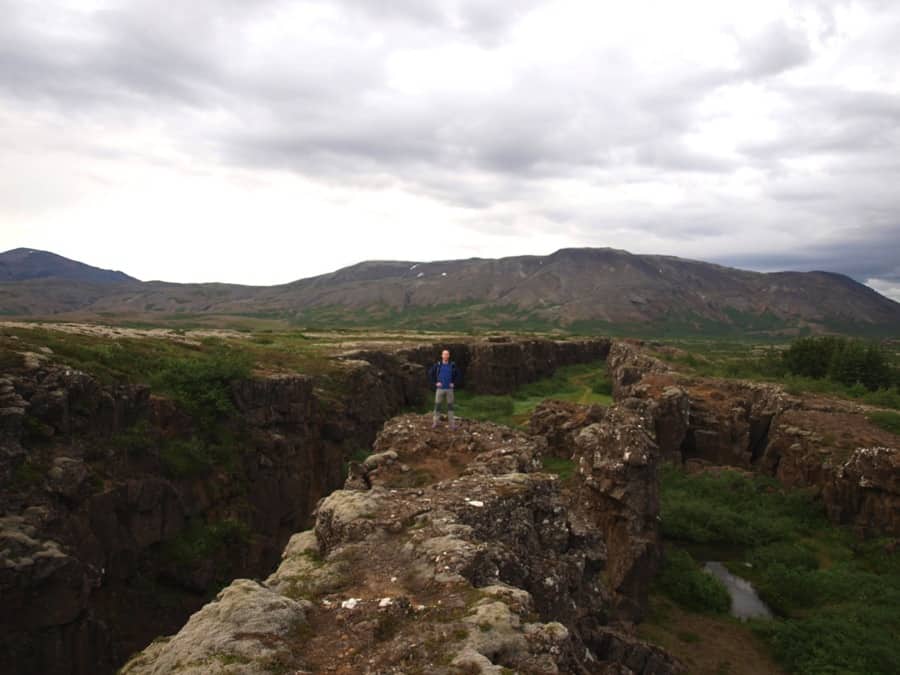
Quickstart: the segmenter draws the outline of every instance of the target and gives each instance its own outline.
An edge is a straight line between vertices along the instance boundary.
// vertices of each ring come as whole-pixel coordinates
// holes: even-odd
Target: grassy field
[[[611,384],[606,373],[605,361],[567,366],[558,369],[553,376],[525,385],[508,395],[484,395],[472,394],[461,388],[455,395],[455,411],[458,416],[469,419],[493,422],[519,428],[526,426],[532,412],[540,403],[549,398],[587,404],[595,403],[603,405],[611,405]],[[433,407],[433,401],[428,401],[418,412],[429,412]]]

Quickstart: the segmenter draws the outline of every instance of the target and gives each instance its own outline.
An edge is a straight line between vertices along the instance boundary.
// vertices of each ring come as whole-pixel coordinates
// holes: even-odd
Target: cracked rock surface
[[[614,617],[624,607],[640,605],[640,598],[625,603],[623,596],[641,585],[629,582],[636,552],[649,548],[642,539],[633,551],[619,540],[634,533],[651,539],[655,531],[643,525],[617,529],[591,510],[598,506],[644,513],[631,502],[653,491],[650,487],[621,493],[622,481],[649,479],[656,456],[653,444],[636,445],[640,429],[626,432],[622,448],[614,449],[614,434],[602,443],[586,442],[583,453],[598,460],[570,485],[540,470],[545,441],[493,424],[463,421],[457,430],[431,429],[430,416],[406,415],[388,421],[374,446],[380,457],[360,466],[345,487],[319,502],[314,529],[293,535],[277,570],[260,587],[240,579],[199,612],[174,638],[152,644],[125,666],[127,674],[160,673],[165,664],[181,663],[186,672],[257,673],[276,665],[287,672],[384,673],[681,673],[681,666],[663,650],[635,639]],[[252,631],[254,640],[268,648],[251,657],[252,649],[222,652],[236,629],[227,618],[245,604],[265,607],[273,595],[295,604],[293,619]],[[588,493],[595,500],[582,510],[576,502]],[[605,577],[613,570],[621,581],[611,587]],[[621,549],[629,560],[614,561],[610,553]],[[409,484],[411,473],[428,482]],[[218,637],[195,634],[199,626]],[[239,609],[253,617],[256,609]],[[599,499],[608,490],[610,503]]]

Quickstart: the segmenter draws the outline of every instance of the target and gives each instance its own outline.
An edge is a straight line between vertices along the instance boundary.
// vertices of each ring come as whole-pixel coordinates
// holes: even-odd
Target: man
[[[439,408],[442,400],[446,401],[450,429],[455,429],[454,406],[454,392],[458,377],[458,371],[456,365],[450,359],[450,351],[445,349],[441,355],[441,359],[432,366],[429,372],[429,378],[436,388],[432,428],[436,428],[439,418]]]

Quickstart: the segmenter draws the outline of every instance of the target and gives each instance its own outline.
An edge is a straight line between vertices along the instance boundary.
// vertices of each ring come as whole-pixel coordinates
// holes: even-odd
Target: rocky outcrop
[[[773,384],[683,376],[670,369],[661,361],[643,352],[639,344],[616,342],[609,353],[609,367],[617,397],[632,396],[640,400],[640,407],[650,421],[663,458],[673,462],[732,466],[759,471],[775,477],[789,487],[814,488],[823,499],[826,512],[834,522],[851,525],[862,534],[900,535],[897,485],[893,473],[898,452],[896,435],[873,426],[866,418],[866,409],[852,403],[809,396],[800,397],[787,394],[782,387]]]
[[[271,673],[276,665],[291,658],[290,645],[282,636],[289,636],[302,630],[307,624],[306,611],[311,604],[307,601],[296,601],[278,594],[251,580],[241,579],[231,584],[219,593],[214,601],[195,613],[181,631],[174,638],[156,640],[137,658],[128,663],[120,672],[124,675],[131,673],[151,673],[165,675],[175,672],[189,674],[240,673],[244,675]]]
[[[428,416],[407,416],[390,421],[377,440],[378,459],[359,469],[370,489],[345,489],[334,492],[319,503],[314,529],[293,536],[279,566],[261,587],[240,579],[202,610],[175,637],[152,644],[124,667],[129,674],[158,673],[177,660],[191,672],[263,672],[274,665],[285,671],[350,673],[461,672],[500,673],[507,669],[523,673],[675,673],[684,670],[667,652],[635,639],[624,626],[610,625],[608,617],[617,611],[627,583],[612,589],[606,580],[611,569],[620,570],[612,556],[621,543],[604,541],[604,531],[589,523],[590,508],[574,519],[570,494],[556,476],[539,472],[543,442],[495,425],[464,422],[454,434],[431,429]],[[623,478],[633,469],[612,469],[615,440],[611,437],[600,443],[585,440],[585,453],[600,457],[583,475],[596,505],[607,488],[616,493],[608,497],[635,508],[611,474]],[[238,633],[230,616],[262,617],[266,606],[277,602],[270,593],[286,599],[294,621]],[[427,468],[436,475],[456,468],[455,474],[424,486],[392,487],[393,479]],[[635,425],[619,455],[649,450]],[[228,637],[246,642],[255,640],[267,648],[254,657],[251,646],[228,647]],[[634,478],[646,479],[634,462]]]
[[[202,602],[209,588],[241,574],[261,574],[272,568],[290,534],[312,522],[310,514],[318,500],[343,483],[342,463],[349,452],[370,442],[380,422],[408,402],[405,379],[363,363],[349,365],[337,376],[335,386],[343,386],[340,376],[348,378],[348,397],[338,405],[322,399],[312,378],[301,376],[260,377],[233,383],[230,394],[237,412],[232,420],[222,420],[217,432],[225,441],[209,450],[195,434],[192,420],[171,401],[151,396],[147,386],[105,386],[87,374],[57,365],[47,357],[23,361],[22,370],[6,374],[0,382],[0,474],[3,478],[0,593],[6,601],[0,611],[0,670],[5,672],[108,673],[129,654],[145,645],[149,637],[175,629]],[[362,388],[376,384],[378,395],[364,394]]]
[[[199,436],[194,420],[176,402],[152,394],[146,385],[105,385],[89,374],[58,364],[50,351],[23,354],[0,378],[0,510],[2,529],[0,593],[7,600],[0,611],[0,672],[106,673],[153,636],[172,631],[201,604],[209,590],[238,575],[262,575],[271,569],[291,534],[311,524],[315,503],[344,482],[343,463],[352,453],[369,447],[385,420],[403,408],[420,403],[427,392],[424,370],[438,352],[430,347],[410,350],[363,349],[335,360],[327,378],[280,373],[233,382],[229,393],[236,415],[218,425],[213,443]],[[506,392],[519,384],[550,373],[558,366],[603,358],[609,342],[532,340],[521,343],[481,341],[451,346],[473,388]],[[401,471],[399,465],[371,481],[388,479],[409,485],[434,480],[425,471]],[[499,455],[495,461],[508,466],[511,458]]]
[[[896,535],[900,532],[900,451],[895,447],[869,447],[855,449],[850,457],[839,467],[824,485],[823,496],[832,520],[851,525],[864,533],[890,532]]]
[[[618,400],[637,394],[635,386],[644,384],[644,380],[654,376],[671,379],[676,373],[664,362],[646,353],[642,348],[643,343],[636,341],[617,340],[611,345],[607,359],[607,368],[612,384],[614,398]]]
[[[613,594],[613,613],[622,619],[639,620],[645,611],[650,582],[658,569],[661,553],[658,525],[659,505],[658,481],[656,472],[659,454],[646,418],[639,412],[629,407],[627,400],[608,410],[602,422],[590,425],[579,432],[575,440],[577,467],[576,495],[578,510],[589,526],[601,533],[607,549],[607,563],[605,577]]]
[[[545,439],[548,446],[548,453],[554,456],[568,459],[572,457],[575,447],[575,438],[583,428],[602,421],[607,408],[599,405],[582,405],[567,401],[547,400],[538,405],[529,417],[529,433]]]

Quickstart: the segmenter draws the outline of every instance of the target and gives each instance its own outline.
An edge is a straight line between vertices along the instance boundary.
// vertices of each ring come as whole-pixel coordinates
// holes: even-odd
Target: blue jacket
[[[441,368],[443,361],[439,361],[433,364],[429,370],[429,381],[431,386],[435,387],[439,379]],[[458,382],[458,369],[454,362],[450,361],[448,365],[450,366],[450,382],[455,386]],[[442,386],[449,386],[449,383],[446,383]]]

